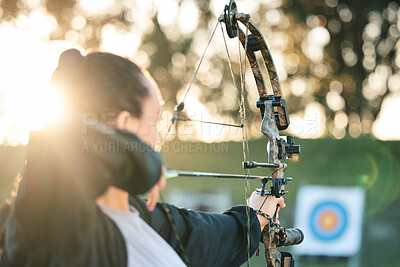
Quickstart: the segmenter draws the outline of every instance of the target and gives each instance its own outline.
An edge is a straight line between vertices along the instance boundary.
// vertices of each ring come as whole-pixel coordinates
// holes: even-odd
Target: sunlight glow
[[[44,125],[60,116],[63,108],[63,102],[61,96],[53,89],[49,89],[49,82],[51,73],[58,57],[49,52],[46,46],[42,45],[29,50],[25,47],[0,55],[0,60],[8,64],[1,64],[0,71],[8,74],[0,83],[2,98],[1,104],[3,111],[1,123],[1,139],[14,146],[20,144],[26,144],[28,140],[29,131],[36,130],[40,130]],[[40,67],[37,66],[40,61]]]
[[[94,14],[103,13],[107,12],[111,6],[113,6],[115,0],[80,0],[79,3],[80,7],[90,14]]]
[[[302,45],[302,49],[305,54],[309,58],[314,62],[320,62],[323,58],[324,48],[330,41],[330,35],[328,30],[324,27],[315,27],[309,31],[307,38],[303,41]]]
[[[326,102],[328,106],[331,110],[336,111],[343,109],[345,106],[345,101],[338,93],[331,91],[326,95]]]
[[[400,114],[400,94],[391,94],[383,101],[382,105],[382,109],[378,115],[377,119],[374,123],[372,129],[373,134],[378,137],[382,140],[389,140],[398,139],[400,135],[400,125],[398,122],[398,114]]]
[[[171,24],[175,21],[179,11],[179,7],[176,1],[172,0],[161,0],[157,5],[158,14],[157,19],[158,17],[158,22],[163,26],[167,26]]]
[[[43,32],[40,28],[38,33],[36,28],[32,25],[21,29],[17,28],[7,23],[0,24],[0,39],[5,41],[0,42],[0,73],[6,74],[0,80],[0,144],[5,144],[13,146],[27,143],[29,139],[29,131],[35,130],[39,130],[47,123],[58,118],[61,114],[63,109],[63,101],[60,95],[54,90],[49,88],[49,83],[50,77],[58,62],[58,58],[61,52],[66,49],[73,46],[66,42],[48,42],[41,40]]]
[[[182,3],[179,15],[179,26],[182,33],[187,34],[192,32],[197,28],[198,24],[198,18],[199,16],[198,9],[194,1],[190,0],[192,1],[185,1]]]
[[[116,27],[110,24],[108,24],[103,27],[102,31],[102,35],[101,50],[117,54],[121,56],[133,57],[137,51],[139,45],[141,41],[141,35],[137,33],[133,30],[129,32],[125,31],[120,31],[116,29]]]

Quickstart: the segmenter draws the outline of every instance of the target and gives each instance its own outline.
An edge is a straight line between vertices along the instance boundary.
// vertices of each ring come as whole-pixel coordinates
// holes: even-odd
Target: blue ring
[[[326,201],[317,205],[312,211],[310,221],[310,227],[313,233],[316,237],[325,241],[330,241],[335,239],[342,235],[347,225],[348,220],[346,212],[342,205],[336,202],[330,201]],[[326,210],[330,210],[335,213],[338,217],[338,223],[333,230],[329,231],[322,229],[318,226],[318,222],[323,212],[328,211]]]

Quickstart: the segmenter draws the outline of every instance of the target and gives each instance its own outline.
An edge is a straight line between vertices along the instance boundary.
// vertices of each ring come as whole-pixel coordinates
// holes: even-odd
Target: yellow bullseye
[[[328,211],[328,212],[323,213],[319,219],[319,224],[322,229],[329,231],[333,230],[337,225],[338,221],[337,215],[335,213],[331,212]]]

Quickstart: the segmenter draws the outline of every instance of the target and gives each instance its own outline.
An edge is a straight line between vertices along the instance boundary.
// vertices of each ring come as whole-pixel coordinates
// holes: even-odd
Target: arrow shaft
[[[250,176],[234,174],[211,173],[205,172],[195,172],[179,171],[175,171],[177,175],[177,176],[196,177],[201,177],[218,178],[245,179],[245,178],[250,179],[256,179],[260,180],[265,178],[270,179],[264,176],[258,176],[250,175]]]

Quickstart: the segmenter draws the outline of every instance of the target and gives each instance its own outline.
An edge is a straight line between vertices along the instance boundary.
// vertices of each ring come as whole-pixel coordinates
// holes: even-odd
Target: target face
[[[310,185],[299,188],[296,205],[295,227],[301,229],[304,234],[304,241],[299,245],[294,247],[295,252],[300,255],[327,256],[338,256],[343,257],[354,256],[361,249],[361,241],[363,213],[365,198],[365,192],[363,188],[359,187],[339,187],[327,186]]]
[[[331,241],[338,238],[343,234],[348,222],[348,217],[344,208],[341,204],[331,201],[327,201],[319,204],[313,209],[311,213],[310,224],[310,228],[314,236],[319,239],[325,241]]]

